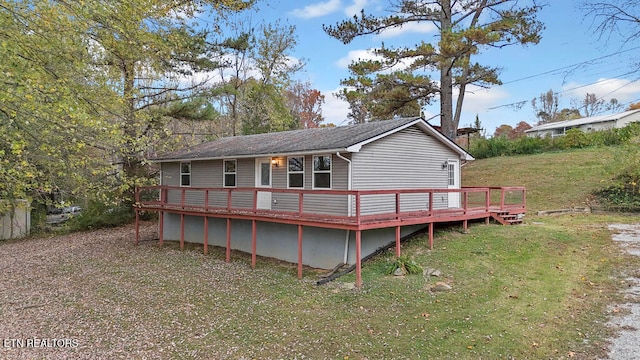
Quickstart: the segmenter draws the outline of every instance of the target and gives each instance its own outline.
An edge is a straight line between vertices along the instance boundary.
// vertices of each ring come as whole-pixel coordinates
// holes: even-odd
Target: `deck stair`
[[[522,222],[522,218],[518,215],[520,214],[512,214],[508,211],[499,211],[497,212],[491,212],[491,217],[495,220],[504,225],[514,225],[521,224]]]

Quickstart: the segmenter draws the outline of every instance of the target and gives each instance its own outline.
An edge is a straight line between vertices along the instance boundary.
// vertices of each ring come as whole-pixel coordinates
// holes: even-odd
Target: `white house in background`
[[[584,132],[598,131],[625,127],[632,122],[640,122],[640,110],[631,110],[625,112],[614,114],[596,116],[564,121],[548,123],[533,127],[525,132],[528,137],[544,137],[548,136],[553,137],[561,136],[565,135],[568,130],[576,128]]]

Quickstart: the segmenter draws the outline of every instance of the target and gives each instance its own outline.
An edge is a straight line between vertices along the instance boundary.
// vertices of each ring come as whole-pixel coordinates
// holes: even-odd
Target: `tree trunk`
[[[454,139],[456,131],[453,120],[453,82],[451,70],[452,66],[451,60],[443,56],[442,57],[440,67],[440,106],[441,132],[450,139]],[[451,13],[451,7],[450,0],[441,0],[441,8],[442,8],[440,21],[441,25],[441,34],[451,31],[452,22]]]
[[[136,129],[135,87],[135,61],[127,60],[122,60],[122,73],[124,82],[123,86],[124,110],[124,118],[122,124],[122,129],[124,137],[124,148],[119,150],[122,164],[123,180],[131,185],[123,195],[124,202],[133,203],[135,195],[135,188],[131,182],[137,178],[146,176],[139,153],[137,144],[138,140],[138,135]]]

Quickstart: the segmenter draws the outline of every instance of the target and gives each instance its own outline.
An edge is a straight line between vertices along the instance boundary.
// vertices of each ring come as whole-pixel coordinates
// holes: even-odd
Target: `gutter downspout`
[[[336,152],[336,156],[341,159],[348,163],[348,190],[352,190],[352,161],[347,158],[341,155],[340,152]],[[349,242],[350,234],[350,230],[346,230],[345,247],[343,261],[344,264],[347,264],[348,258]],[[352,217],[352,196],[350,195],[347,197],[348,201],[348,215]]]

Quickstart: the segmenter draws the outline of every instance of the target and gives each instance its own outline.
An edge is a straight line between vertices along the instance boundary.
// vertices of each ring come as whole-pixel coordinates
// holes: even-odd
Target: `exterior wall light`
[[[446,162],[443,162],[441,166],[442,166],[442,170],[446,170],[448,166],[448,161],[444,161]]]
[[[278,168],[279,166],[279,160],[275,157],[271,159],[271,162],[272,166]]]

